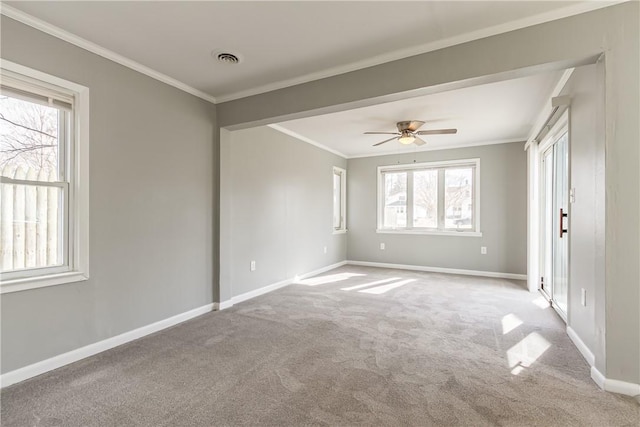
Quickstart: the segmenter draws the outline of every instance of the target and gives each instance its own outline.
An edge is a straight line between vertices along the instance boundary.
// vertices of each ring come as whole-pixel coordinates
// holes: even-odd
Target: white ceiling
[[[4,13],[12,17],[11,7],[40,19],[214,97],[219,102],[336,74],[511,30],[605,6],[616,2],[596,1],[361,1],[354,2],[294,1],[175,2],[141,1],[22,2],[8,1]],[[217,63],[210,53],[218,48],[241,54],[244,59],[241,64],[233,66]]]
[[[433,94],[335,113],[278,123],[275,128],[313,143],[321,145],[347,157],[354,157],[450,148],[456,147],[525,141],[545,103],[562,75],[562,71],[556,71]],[[458,128],[458,134],[421,137],[428,143],[420,148],[413,144],[406,146],[394,140],[375,148],[371,145],[389,138],[384,135],[362,135],[366,131],[396,131],[396,121],[421,120],[427,122],[419,129],[423,130],[447,128]]]

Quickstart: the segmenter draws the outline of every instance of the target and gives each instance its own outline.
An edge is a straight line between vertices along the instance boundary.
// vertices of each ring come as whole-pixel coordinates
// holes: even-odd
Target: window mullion
[[[438,230],[444,230],[445,226],[445,178],[445,168],[438,168],[438,204],[437,202],[438,209]]]
[[[406,216],[407,220],[406,229],[413,229],[413,187],[414,189],[413,170],[407,172],[407,186],[406,209]]]
[[[67,155],[68,143],[67,126],[69,125],[68,114],[63,111],[58,111],[58,124],[59,122],[58,131],[58,175],[57,179],[60,181],[64,181],[69,182],[70,180],[67,172],[68,166],[67,164],[68,160]]]

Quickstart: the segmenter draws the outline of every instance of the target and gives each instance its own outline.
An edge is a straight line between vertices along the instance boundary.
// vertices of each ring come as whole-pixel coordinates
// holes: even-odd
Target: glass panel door
[[[568,300],[568,239],[567,235],[568,199],[568,195],[569,191],[568,186],[568,135],[565,131],[558,139],[554,146],[554,224],[553,228],[555,229],[553,243],[554,248],[552,301],[556,307],[566,316]]]
[[[543,151],[541,162],[541,246],[541,277],[540,289],[562,317],[566,320],[568,301],[568,240],[567,236],[569,195],[568,168],[568,133],[564,132],[555,138],[551,146]]]
[[[543,153],[542,160],[541,177],[542,175],[541,196],[542,205],[541,212],[541,232],[542,244],[540,245],[541,251],[541,276],[540,290],[545,294],[546,298],[550,301],[552,297],[553,257],[553,203],[554,199],[553,194],[554,156],[554,147],[552,146]]]

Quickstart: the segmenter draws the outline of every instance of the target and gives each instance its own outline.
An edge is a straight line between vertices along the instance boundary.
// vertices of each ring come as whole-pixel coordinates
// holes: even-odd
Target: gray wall
[[[214,139],[216,129],[215,110],[213,105],[148,77],[2,16],[1,24],[2,58],[90,87],[90,281],[6,294],[1,299],[2,372],[7,372],[213,302],[217,273],[212,266],[218,252],[213,244],[214,226],[217,222],[216,171],[217,160]]]
[[[348,260],[355,260],[507,273],[526,274],[526,155],[523,142],[485,146],[350,159],[348,163],[348,205],[350,210],[348,216]],[[376,233],[377,217],[377,167],[387,165],[462,159],[480,158],[480,229],[482,237],[415,235]],[[487,255],[480,255],[480,246],[487,246]],[[385,243],[386,249],[380,251],[380,243]]]
[[[604,288],[604,269],[605,265],[604,252],[605,237],[604,232],[604,136],[602,126],[603,87],[604,83],[603,76],[598,74],[598,64],[576,68],[561,94],[571,96],[570,115],[569,119],[571,168],[570,173],[570,186],[575,189],[575,202],[570,205],[569,218],[569,232],[570,272],[568,323],[596,357],[598,369],[604,369],[604,330],[596,327],[596,309],[604,309],[604,294],[598,291]],[[585,289],[587,297],[586,306],[581,305],[581,289]]]
[[[639,2],[628,2],[598,10],[518,30],[344,74],[218,105],[219,126],[233,128],[289,118],[312,115],[319,111],[339,111],[356,105],[368,105],[397,97],[400,92],[415,91],[402,96],[408,96],[426,88],[440,88],[445,85],[463,81],[470,84],[493,76],[520,75],[546,69],[559,69],[595,61],[600,54],[605,52],[605,149],[606,198],[605,217],[606,370],[602,373],[608,378],[640,384],[640,230],[640,130],[637,123],[640,112],[639,85],[640,65]]]
[[[223,187],[229,186],[230,198],[230,224],[220,226],[230,234],[230,266],[231,296],[235,296],[342,261],[346,260],[346,235],[333,233],[332,222],[333,166],[347,168],[345,159],[267,127],[260,127],[231,133],[230,157],[228,167],[230,171],[230,180],[223,180]],[[250,272],[250,260],[256,260],[256,271]],[[322,249],[327,245],[327,255]]]

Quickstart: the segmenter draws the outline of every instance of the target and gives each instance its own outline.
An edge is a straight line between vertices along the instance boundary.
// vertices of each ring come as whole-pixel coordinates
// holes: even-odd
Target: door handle
[[[564,226],[564,218],[568,218],[568,214],[563,212],[563,208],[561,208],[560,211],[559,226],[560,230],[559,237],[562,238],[563,238],[563,234],[567,233],[569,229],[565,229]]]

